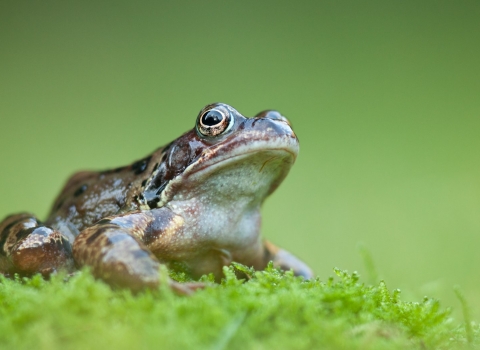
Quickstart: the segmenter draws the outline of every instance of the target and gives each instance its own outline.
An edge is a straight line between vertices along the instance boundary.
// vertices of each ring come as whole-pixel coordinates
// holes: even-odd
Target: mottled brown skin
[[[219,280],[222,275],[222,267],[236,261],[262,270],[270,260],[284,270],[293,269],[294,273],[308,278],[312,277],[311,270],[294,256],[269,242],[262,242],[258,237],[260,218],[258,210],[263,199],[276,188],[286,175],[295,155],[285,145],[286,150],[252,148],[253,157],[242,160],[250,152],[234,153],[239,147],[248,150],[250,141],[253,145],[278,138],[298,152],[298,141],[285,118],[272,111],[263,112],[248,120],[228,105],[215,104],[204,107],[197,119],[209,122],[207,114],[214,110],[228,115],[221,127],[214,125],[215,136],[203,135],[195,128],[173,142],[131,165],[102,172],[80,172],[71,177],[58,197],[47,220],[43,223],[27,212],[10,216],[0,223],[0,272],[27,275],[39,272],[46,276],[60,269],[73,271],[75,267],[90,266],[94,275],[112,285],[138,290],[159,287],[159,268],[162,263],[171,268],[180,268],[195,278],[211,271]],[[266,187],[244,196],[246,214],[226,210],[218,212],[219,217],[206,222],[230,223],[225,217],[231,214],[236,227],[245,227],[246,237],[237,239],[226,234],[227,239],[208,236],[209,229],[195,231],[195,214],[214,202],[207,196],[229,196],[228,191],[199,193],[208,199],[196,202],[195,194],[199,186],[222,186],[224,178],[230,192],[237,182],[228,183],[241,166],[251,167],[267,180]],[[184,295],[202,284],[180,284],[167,280],[171,287]],[[207,184],[211,176],[217,175],[220,183]],[[225,135],[215,135],[229,124],[231,129],[224,130]],[[195,203],[177,209],[177,203]],[[241,187],[239,192],[231,192],[241,199],[243,192]],[[231,154],[240,160],[236,163],[227,157]],[[210,175],[208,171],[215,166],[220,169]],[[215,162],[216,158],[225,160],[219,167]],[[225,206],[231,205],[227,197]],[[200,180],[191,181],[196,175]],[[246,223],[236,224],[241,219]],[[202,170],[207,172],[203,179]],[[192,198],[186,199],[191,192]]]

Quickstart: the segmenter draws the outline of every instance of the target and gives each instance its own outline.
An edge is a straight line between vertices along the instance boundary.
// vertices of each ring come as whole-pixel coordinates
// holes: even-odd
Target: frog
[[[0,224],[0,273],[27,275],[39,273],[47,277],[62,270],[73,272],[86,266],[95,277],[114,287],[126,288],[136,291],[158,287],[165,283],[179,294],[188,294],[205,284],[198,282],[180,283],[158,272],[164,268],[183,272],[195,281],[205,274],[212,274],[217,282],[223,278],[224,267],[236,262],[260,271],[271,262],[277,268],[308,279],[314,277],[310,267],[290,252],[261,237],[261,207],[265,200],[283,181],[296,159],[299,151],[299,141],[288,119],[276,110],[266,110],[250,118],[244,116],[231,106],[223,103],[213,103],[204,107],[197,116],[194,128],[149,155],[126,166],[100,171],[82,171],[71,176],[56,199],[46,220],[41,222],[34,214],[25,212],[7,216]]]

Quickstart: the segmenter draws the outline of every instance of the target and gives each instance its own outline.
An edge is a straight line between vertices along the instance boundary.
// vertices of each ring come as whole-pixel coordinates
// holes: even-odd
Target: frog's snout
[[[298,144],[298,139],[290,124],[289,120],[277,111],[269,110],[260,113],[250,120],[253,122],[251,126],[253,130],[259,131],[265,134],[265,136],[272,138],[283,137],[287,137],[294,140]]]

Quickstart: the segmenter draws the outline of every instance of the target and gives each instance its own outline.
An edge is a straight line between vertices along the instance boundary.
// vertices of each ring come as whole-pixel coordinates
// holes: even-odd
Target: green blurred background
[[[459,283],[480,317],[480,100],[480,1],[197,1],[153,2],[41,1],[21,2],[0,2],[0,216],[28,209],[43,218],[68,175],[79,169],[116,167],[143,156],[193,127],[197,112],[208,103],[219,101],[230,104],[249,117],[266,108],[277,109],[290,118],[301,141],[300,157],[284,184],[264,205],[263,235],[301,256],[324,279],[331,275],[334,266],[366,274],[358,246],[361,241],[371,252],[379,272],[391,288],[402,288],[405,299],[418,299],[425,295],[441,298],[445,304],[459,308],[451,287]]]

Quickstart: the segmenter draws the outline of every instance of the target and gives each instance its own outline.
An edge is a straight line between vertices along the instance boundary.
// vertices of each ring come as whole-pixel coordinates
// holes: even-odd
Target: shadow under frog
[[[181,269],[196,279],[204,274],[213,273],[218,281],[222,276],[222,267],[234,261],[259,269],[264,269],[270,260],[280,268],[308,278],[312,277],[311,269],[293,255],[260,238],[260,207],[265,198],[277,188],[295,161],[299,148],[298,140],[287,119],[275,111],[264,111],[252,118],[246,118],[229,105],[218,103],[203,107],[197,118],[195,127],[166,146],[158,149],[149,156],[128,166],[100,172],[79,172],[71,177],[58,197],[47,220],[43,223],[30,213],[24,213],[8,216],[0,225],[0,272],[26,275],[37,273],[48,275],[60,269],[71,271],[78,267],[89,266],[95,276],[114,286],[126,287],[135,290],[159,287],[159,265]],[[181,284],[168,280],[172,288],[181,293],[187,293],[200,285]]]

